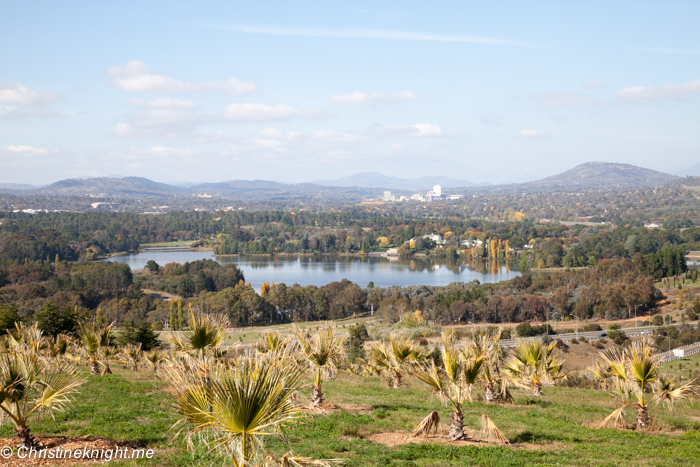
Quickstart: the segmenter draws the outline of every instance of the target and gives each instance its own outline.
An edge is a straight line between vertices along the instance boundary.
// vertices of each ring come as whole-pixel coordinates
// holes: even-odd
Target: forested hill
[[[525,184],[529,187],[543,188],[570,187],[583,187],[587,188],[598,187],[607,189],[635,186],[650,186],[661,185],[677,178],[676,176],[653,170],[626,164],[598,162],[589,162],[578,166],[561,174]]]

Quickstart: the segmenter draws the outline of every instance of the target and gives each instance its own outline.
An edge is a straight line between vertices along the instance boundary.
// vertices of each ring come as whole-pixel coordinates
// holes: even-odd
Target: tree
[[[467,401],[472,402],[471,390],[478,380],[484,361],[484,354],[475,354],[475,348],[459,348],[449,334],[443,334],[443,341],[441,351],[441,355],[444,366],[444,371],[440,370],[431,359],[430,366],[418,366],[414,371],[415,376],[430,387],[442,398],[452,405],[454,410],[451,419],[449,434],[450,440],[458,440],[465,439],[464,428],[464,406]],[[497,428],[493,427],[503,440],[504,439]],[[446,383],[442,378],[446,378]]]
[[[334,375],[337,368],[337,365],[343,354],[343,342],[342,338],[335,334],[335,330],[333,326],[311,333],[304,333],[294,325],[293,329],[296,335],[304,357],[314,373],[314,384],[311,397],[312,403],[315,407],[321,407],[323,403],[322,383],[324,376],[324,371],[328,377]]]
[[[64,367],[58,371],[54,371],[45,359],[39,357],[34,349],[29,348],[17,349],[11,353],[0,356],[0,410],[13,422],[15,434],[25,448],[41,448],[31,435],[28,423],[33,416],[37,416],[43,412],[52,414],[56,412],[62,412],[72,400],[71,396],[76,393],[78,388],[83,382],[73,367]]]
[[[50,302],[46,302],[42,310],[37,313],[35,317],[39,327],[45,335],[53,337],[62,334],[74,335],[78,328],[78,317],[76,311],[70,308],[65,308],[61,312]]]
[[[160,267],[157,262],[153,260],[149,260],[146,264],[145,268],[153,274],[157,274],[159,272],[160,268]]]
[[[670,408],[674,402],[686,400],[698,394],[698,387],[696,378],[681,386],[670,378],[665,378],[659,375],[659,365],[653,355],[653,340],[647,337],[636,341],[623,350],[617,348],[601,351],[600,354],[608,368],[607,373],[613,377],[615,383],[611,394],[620,400],[622,405],[602,421],[599,427],[622,427],[626,425],[624,418],[626,408],[631,407],[636,408],[635,428],[640,429],[648,428],[650,421],[648,411],[650,401],[663,402]]]
[[[15,328],[15,324],[22,321],[18,313],[18,307],[14,304],[7,305],[5,304],[0,304],[0,333],[4,334],[7,330]]]
[[[405,373],[410,371],[414,364],[418,364],[424,356],[419,346],[413,343],[407,335],[393,334],[390,337],[389,347],[383,344],[375,344],[370,351],[370,360],[379,370],[389,372],[393,380],[393,388],[397,389],[401,387],[402,378]]]
[[[161,345],[158,335],[153,331],[151,324],[146,321],[142,321],[137,326],[132,322],[127,323],[125,327],[119,334],[119,343],[122,345],[130,344],[135,345],[140,345],[143,351],[148,351]]]
[[[302,374],[298,366],[287,358],[280,360],[280,355],[248,354],[237,359],[234,365],[228,365],[215,372],[208,372],[204,375],[191,372],[186,364],[174,362],[164,368],[163,373],[173,395],[175,408],[184,418],[180,421],[190,425],[188,435],[191,439],[202,432],[212,432],[214,436],[197,436],[214,449],[221,449],[230,456],[234,466],[239,467],[270,465],[311,465],[312,459],[293,457],[290,452],[281,459],[274,459],[269,456],[263,461],[263,438],[282,434],[282,427],[301,417],[301,409],[293,403],[294,393],[302,388]],[[312,465],[328,465],[317,461]]]
[[[556,342],[552,342],[545,347],[539,339],[532,339],[518,343],[514,353],[511,356],[504,364],[504,371],[517,386],[524,387],[532,387],[534,396],[539,396],[543,395],[541,389],[544,382],[550,381],[555,382],[560,375],[563,363],[554,352],[556,347]]]
[[[81,323],[78,334],[81,341],[91,360],[91,374],[96,375],[100,375],[98,352],[100,348],[109,345],[112,328],[111,324],[106,326],[99,326],[94,320]]]

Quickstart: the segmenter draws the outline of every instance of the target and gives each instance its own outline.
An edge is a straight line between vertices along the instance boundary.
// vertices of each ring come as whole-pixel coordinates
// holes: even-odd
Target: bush
[[[501,339],[505,340],[507,339],[511,339],[512,337],[512,332],[511,328],[502,328]]]
[[[605,346],[603,342],[599,340],[600,341],[596,341],[594,345],[595,348],[601,350],[605,348]]]
[[[556,341],[555,347],[563,351],[564,352],[568,352],[569,346],[561,339],[556,339],[555,343]]]
[[[572,344],[578,344],[579,342],[576,338],[572,338],[570,342]]]
[[[146,321],[143,321],[137,325],[131,322],[126,325],[123,331],[120,332],[117,339],[120,345],[132,344],[135,345],[141,344],[141,349],[144,351],[148,351],[161,345],[157,334],[154,332],[150,323]]]
[[[653,317],[652,322],[654,326],[662,326],[664,323],[663,316],[659,315],[657,315]]]
[[[531,325],[527,322],[523,322],[523,323],[518,324],[515,329],[518,336],[521,337],[527,337],[534,336],[535,334]]]
[[[45,335],[53,337],[60,334],[74,335],[78,327],[78,323],[79,319],[76,312],[70,308],[66,308],[60,311],[50,302],[46,302],[42,310],[37,313],[35,317],[39,327]]]
[[[621,329],[621,326],[617,324],[610,324],[608,327],[609,330],[612,331],[618,330]]]
[[[616,344],[620,346],[624,345],[626,342],[630,340],[628,336],[622,331],[618,330],[614,330],[609,332],[609,338]]]
[[[600,331],[602,330],[601,326],[595,323],[588,323],[583,326],[582,331],[585,332],[589,332]]]

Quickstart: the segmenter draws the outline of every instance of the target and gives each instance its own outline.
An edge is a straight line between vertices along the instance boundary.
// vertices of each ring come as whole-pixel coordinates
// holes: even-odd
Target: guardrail
[[[694,343],[688,344],[657,355],[660,359],[657,364],[662,364],[670,362],[679,359],[687,357],[685,356],[693,355],[700,352],[700,341]],[[684,356],[677,356],[674,354],[674,350],[684,350],[687,349],[692,349],[688,352],[684,352]]]

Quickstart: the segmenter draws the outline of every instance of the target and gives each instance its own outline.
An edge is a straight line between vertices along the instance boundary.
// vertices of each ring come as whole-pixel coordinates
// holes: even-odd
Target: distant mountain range
[[[700,163],[699,163],[689,168],[688,168],[676,173],[676,175],[681,176],[700,176]]]
[[[581,188],[612,189],[636,186],[652,186],[664,184],[679,177],[669,174],[626,164],[595,162],[588,162],[558,175],[527,183],[491,186],[487,184],[477,185],[471,182],[442,176],[430,176],[408,179],[387,176],[373,172],[359,173],[335,180],[319,180],[312,183],[290,184],[261,180],[235,180],[216,183],[205,183],[188,186],[161,183],[140,177],[113,178],[109,177],[67,179],[42,187],[10,183],[0,184],[0,192],[22,195],[67,196],[114,196],[131,197],[136,196],[159,197],[186,196],[209,194],[215,197],[230,195],[249,195],[257,197],[273,197],[277,194],[300,196],[332,195],[349,196],[375,196],[380,189],[415,191],[429,190],[435,185],[459,191],[488,190],[501,190]],[[700,173],[700,164],[686,171],[696,168]]]
[[[429,190],[435,185],[440,185],[444,188],[467,187],[478,186],[475,183],[464,180],[453,179],[445,176],[428,176],[417,178],[406,179],[388,176],[375,172],[364,172],[333,180],[320,180],[312,181],[311,183],[324,186],[341,187],[382,188],[400,190],[408,190],[412,191],[421,190]]]

